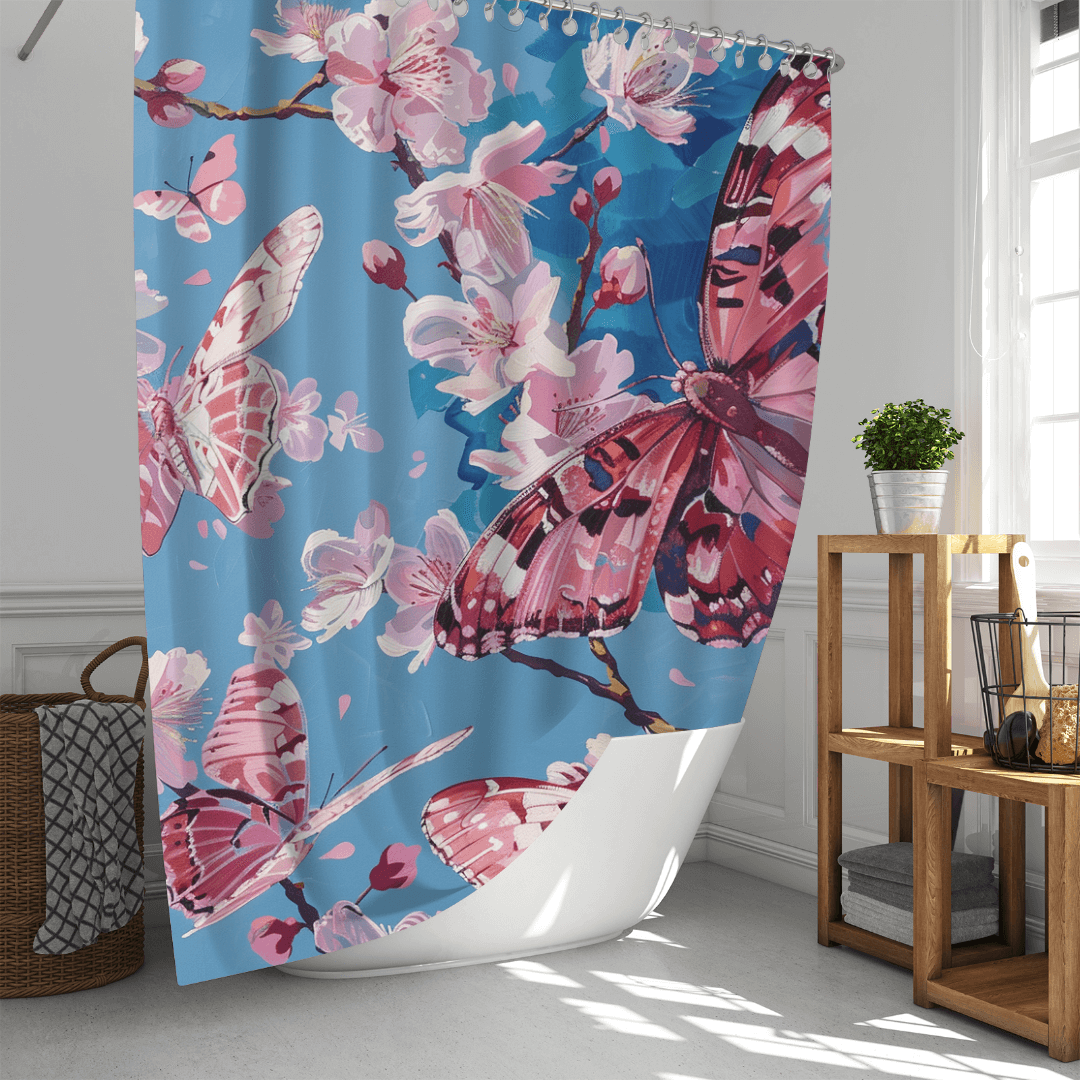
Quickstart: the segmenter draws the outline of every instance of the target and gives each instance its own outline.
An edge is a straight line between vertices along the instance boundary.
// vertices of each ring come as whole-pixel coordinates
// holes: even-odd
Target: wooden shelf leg
[[[889,555],[888,628],[889,652],[889,726],[913,727],[913,556],[909,554],[891,554]],[[889,842],[912,842],[912,818],[911,795],[912,775],[910,767],[889,763]]]
[[[951,802],[950,789],[927,783],[925,763],[919,763],[914,768],[913,800],[914,820],[913,862],[914,888],[913,1001],[924,1009],[933,1007],[927,995],[927,981],[940,977],[943,968],[951,965]]]
[[[842,755],[829,750],[829,733],[840,731],[842,726],[842,555],[828,551],[828,537],[819,537],[818,560],[818,925],[818,942],[827,946],[833,944],[829,939],[829,923],[840,919],[841,869],[837,861],[841,851],[842,807]]]
[[[1080,906],[1077,902],[1078,886],[1080,882],[1080,787],[1054,787],[1050,792],[1046,823],[1047,845],[1046,884],[1047,902],[1047,949],[1049,956],[1049,1053],[1052,1058],[1065,1062],[1080,1059]]]
[[[998,847],[999,894],[999,932],[1004,941],[1011,946],[1014,955],[1023,955],[1025,951],[1026,900],[1025,896],[1026,850],[1025,823],[1026,803],[999,798],[998,805],[999,842]]]

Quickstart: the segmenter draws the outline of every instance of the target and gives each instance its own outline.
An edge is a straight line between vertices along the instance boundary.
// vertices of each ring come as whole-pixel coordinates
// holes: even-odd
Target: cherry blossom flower
[[[352,538],[343,537],[331,529],[318,530],[308,537],[300,559],[317,597],[302,610],[302,625],[305,630],[322,632],[317,642],[323,643],[345,628],[355,628],[378,601],[383,591],[383,582],[394,548],[388,513],[382,504],[372,501],[357,518]]]
[[[647,284],[645,261],[641,251],[635,246],[610,249],[602,259],[600,264],[601,288],[592,295],[596,308],[603,310],[618,304],[632,304],[645,295]]]
[[[378,863],[369,873],[369,879],[372,890],[387,891],[407,887],[414,881],[417,875],[417,860],[420,850],[420,845],[407,846],[401,843],[394,843],[383,850]]]
[[[398,605],[397,615],[385,625],[385,633],[378,638],[378,644],[386,655],[397,657],[415,653],[408,670],[415,673],[428,662],[435,649],[433,624],[435,610],[447,585],[471,546],[453,511],[443,509],[427,521],[424,532],[426,553],[406,545],[396,545],[386,573],[385,589]]]
[[[313,3],[301,0],[296,4],[283,8],[282,0],[276,0],[276,21],[285,32],[280,34],[253,28],[250,35],[260,41],[262,51],[268,55],[287,55],[296,60],[306,63],[314,62],[321,63],[327,58],[326,36],[329,29],[349,16],[349,9],[336,10],[331,4]]]
[[[172,59],[162,64],[154,78],[148,81],[157,89],[153,91],[137,90],[137,94],[146,102],[148,114],[155,124],[168,128],[177,128],[187,125],[194,116],[193,109],[183,101],[183,97],[199,87],[205,76],[205,67],[196,61],[184,59]]]
[[[313,413],[319,407],[322,399],[316,388],[316,380],[309,378],[301,379],[290,392],[285,375],[280,370],[270,369],[277,388],[279,399],[278,414],[279,428],[278,435],[285,453],[289,458],[299,461],[317,461],[322,458],[324,445],[328,432],[327,424]]]
[[[263,477],[258,486],[249,497],[250,510],[235,523],[239,529],[254,538],[267,539],[274,535],[273,523],[281,519],[285,511],[284,503],[280,497],[279,492],[292,485],[290,480],[267,473]]]
[[[290,917],[283,920],[268,916],[261,916],[252,921],[248,936],[249,942],[253,950],[267,963],[277,965],[287,962],[291,955],[293,940],[300,931],[305,929],[305,925],[294,918]]]
[[[706,55],[691,59],[683,45],[669,53],[664,47],[666,40],[656,35],[649,36],[644,26],[624,49],[609,33],[584,49],[583,62],[590,89],[604,99],[609,117],[620,122],[628,130],[640,125],[660,142],[683,145],[686,133],[695,129],[695,118],[685,109],[695,101],[687,85],[693,73],[710,74],[718,65]]]
[[[166,347],[164,342],[142,330],[136,329],[137,376],[144,376],[158,369],[163,361]],[[136,321],[149,317],[164,309],[168,304],[168,298],[147,286],[147,276],[143,270],[135,270]]]
[[[620,196],[622,184],[622,176],[620,171],[612,165],[599,170],[596,174],[593,181],[593,191],[598,204],[601,208]]]
[[[485,119],[494,94],[494,78],[489,71],[481,72],[479,62],[472,52],[452,45],[458,34],[458,22],[447,0],[440,0],[433,12],[427,4],[413,3],[400,8],[394,0],[370,0],[363,14],[354,14],[326,29],[326,75],[338,88],[332,95],[332,112],[339,129],[357,146],[372,153],[393,151],[399,134],[423,166],[458,164],[464,160],[465,139],[458,127]]]
[[[399,250],[379,240],[372,240],[364,243],[362,250],[364,270],[375,284],[383,284],[394,290],[400,290],[406,287],[407,280],[404,257]]]
[[[472,272],[492,283],[523,273],[532,260],[532,246],[524,223],[525,215],[535,213],[530,203],[554,192],[553,184],[567,183],[576,168],[558,161],[530,164],[524,160],[542,144],[546,132],[538,120],[523,128],[515,122],[481,139],[472,156],[468,173],[447,172],[421,184],[411,193],[397,198],[397,229],[411,246],[422,246],[447,230],[453,239],[456,258],[464,271]]]
[[[178,790],[193,781],[197,774],[197,764],[185,758],[186,743],[191,741],[182,733],[203,723],[203,707],[209,698],[199,692],[211,673],[206,659],[200,651],[189,653],[183,648],[177,647],[166,653],[157,650],[149,659],[150,709],[153,726],[156,769],[159,794],[163,793],[165,783]]]
[[[259,617],[249,612],[244,619],[244,632],[238,636],[238,643],[256,648],[254,662],[257,666],[269,666],[274,664],[287,670],[296,652],[305,650],[311,646],[311,640],[295,632],[293,623],[285,621],[282,607],[278,601],[272,599],[265,604]]]
[[[470,462],[502,477],[500,486],[518,491],[536,480],[562,458],[600,433],[630,416],[655,407],[655,403],[644,395],[618,391],[618,385],[633,374],[635,360],[629,351],[619,349],[615,338],[608,333],[603,339],[586,341],[570,355],[576,373],[569,378],[555,376],[542,371],[533,372],[524,383],[518,414],[502,431],[504,451],[478,450],[470,454]]]
[[[144,32],[143,18],[137,10],[135,13],[135,34],[134,57],[134,63],[137,64],[148,44],[148,39]]]
[[[549,265],[539,262],[509,299],[499,288],[469,274],[461,279],[464,303],[440,295],[427,295],[408,306],[403,326],[406,348],[416,358],[461,374],[437,384],[439,390],[464,398],[466,412],[476,415],[509,392],[532,372],[541,369],[561,376],[573,375],[573,367],[565,355],[565,331],[549,317],[562,279],[551,277]]]
[[[347,901],[338,901],[314,924],[315,946],[323,953],[331,952],[386,936],[426,921],[429,917],[425,912],[418,911],[408,914],[391,929],[386,926],[377,924],[365,916],[357,904]]]
[[[336,415],[329,415],[327,419],[330,433],[330,442],[338,451],[343,451],[347,438],[351,440],[354,447],[372,453],[381,451],[384,445],[383,437],[367,424],[367,414],[357,413],[358,403],[357,395],[351,391],[346,391],[339,396],[335,404]]]

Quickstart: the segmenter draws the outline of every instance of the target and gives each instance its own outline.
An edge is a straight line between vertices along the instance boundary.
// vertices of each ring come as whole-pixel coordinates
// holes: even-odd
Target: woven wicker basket
[[[2,998],[48,996],[98,987],[131,975],[144,964],[144,928],[142,907],[124,927],[100,937],[94,944],[67,955],[44,956],[33,952],[34,937],[45,917],[45,833],[39,724],[35,709],[40,706],[67,703],[84,697],[103,702],[134,702],[146,708],[143,696],[148,676],[147,643],[143,637],[130,637],[112,644],[88,664],[81,677],[84,692],[0,696],[0,722],[4,746],[0,759],[0,994]],[[142,648],[143,663],[133,697],[100,694],[90,684],[90,675],[102,662],[120,650],[137,644]],[[134,805],[140,851],[143,843],[143,758],[140,750],[134,798]]]

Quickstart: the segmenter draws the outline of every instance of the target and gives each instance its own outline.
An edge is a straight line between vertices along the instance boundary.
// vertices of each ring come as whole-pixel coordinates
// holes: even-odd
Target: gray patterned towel
[[[35,936],[34,952],[51,956],[73,952],[95,942],[99,935],[124,927],[143,903],[143,866],[137,838],[133,799],[138,759],[146,725],[143,710],[134,704],[102,703],[82,698],[71,703],[38,708],[42,754],[43,791],[46,828],[46,919]]]

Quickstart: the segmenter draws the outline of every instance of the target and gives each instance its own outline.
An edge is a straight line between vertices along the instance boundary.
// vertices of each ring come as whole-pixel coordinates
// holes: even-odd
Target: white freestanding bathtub
[[[582,946],[613,938],[638,922],[658,904],[674,880],[745,722],[731,725],[658,735],[637,735],[613,739],[584,785],[544,832],[517,861],[475,893],[423,923],[364,944],[284,965],[276,970],[308,978],[353,978],[504,960]]]

